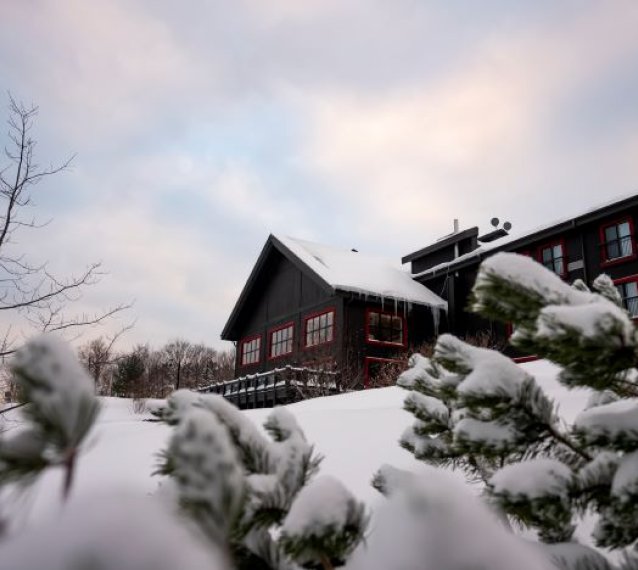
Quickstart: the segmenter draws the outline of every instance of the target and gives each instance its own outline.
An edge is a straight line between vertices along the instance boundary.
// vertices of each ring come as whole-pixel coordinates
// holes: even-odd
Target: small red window
[[[316,313],[309,316],[305,319],[305,342],[304,346],[307,348],[329,343],[334,340],[335,328],[335,312],[333,308],[320,313]]]
[[[628,312],[631,318],[638,318],[638,275],[634,275],[632,276],[614,280],[614,283],[621,297],[623,306]]]
[[[241,365],[244,366],[258,363],[260,361],[261,339],[261,335],[257,335],[243,340],[241,344]]]
[[[398,346],[403,347],[407,345],[407,330],[405,324],[405,320],[403,316],[388,312],[369,309],[366,312],[366,342],[373,344],[378,344]]]
[[[287,323],[270,331],[270,338],[269,359],[277,358],[289,354],[293,352],[294,332],[294,323]]]
[[[606,265],[628,260],[636,258],[636,250],[634,242],[634,230],[632,218],[625,218],[600,227],[601,252],[601,262]]]
[[[546,244],[538,248],[538,261],[551,271],[562,277],[563,277],[567,274],[566,268],[565,247],[563,241],[557,241],[557,242]]]

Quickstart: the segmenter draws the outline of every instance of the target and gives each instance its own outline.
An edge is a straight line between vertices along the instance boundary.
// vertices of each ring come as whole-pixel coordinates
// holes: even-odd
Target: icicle
[[[394,314],[397,315],[398,313],[398,301],[396,297],[394,299]]]
[[[381,307],[382,311],[385,310],[384,307],[385,301],[385,297],[383,296],[381,296]]]
[[[434,333],[435,337],[438,337],[439,332],[440,316],[440,308],[437,306],[431,306],[431,310],[434,328]]]

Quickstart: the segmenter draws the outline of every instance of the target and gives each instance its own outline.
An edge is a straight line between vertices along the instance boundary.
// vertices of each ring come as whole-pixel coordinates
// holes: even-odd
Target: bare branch
[[[81,274],[60,278],[48,271],[47,264],[34,264],[22,253],[16,251],[15,235],[21,231],[41,228],[51,221],[40,224],[32,217],[24,214],[32,203],[32,190],[45,178],[61,173],[70,167],[76,155],[71,156],[58,164],[42,168],[36,160],[35,152],[37,144],[32,135],[34,121],[39,111],[36,105],[27,106],[15,100],[9,92],[7,147],[3,150],[8,163],[0,166],[0,311],[17,313],[33,327],[46,331],[72,331],[101,324],[106,320],[130,308],[132,303],[122,304],[94,314],[83,314],[71,317],[65,315],[68,305],[79,300],[86,287],[97,284],[104,274],[99,263],[90,263]],[[14,341],[7,330],[4,341],[0,341],[0,358],[14,352]],[[111,340],[112,347],[117,338]],[[12,252],[7,251],[10,244]]]

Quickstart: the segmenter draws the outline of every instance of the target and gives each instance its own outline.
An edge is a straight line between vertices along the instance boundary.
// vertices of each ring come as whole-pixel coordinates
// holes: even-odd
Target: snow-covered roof
[[[638,194],[635,192],[619,196],[615,198],[588,208],[580,212],[575,216],[566,216],[538,226],[520,231],[511,231],[508,235],[493,242],[483,244],[475,249],[452,260],[436,265],[418,273],[412,274],[413,278],[423,277],[435,274],[442,270],[447,269],[474,258],[481,258],[491,251],[506,250],[508,245],[512,243],[554,228],[558,228],[563,224],[570,222],[576,218],[581,218],[628,200],[637,198]],[[450,236],[443,236],[446,238]]]
[[[412,303],[443,308],[447,308],[446,301],[412,278],[409,271],[402,269],[399,264],[384,258],[365,254],[347,249],[337,248],[285,236],[275,236],[277,240],[335,290],[346,291]]]

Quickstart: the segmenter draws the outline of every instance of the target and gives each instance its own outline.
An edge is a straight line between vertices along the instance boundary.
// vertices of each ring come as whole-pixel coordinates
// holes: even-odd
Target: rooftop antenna
[[[508,221],[504,222],[501,228],[499,229],[500,221],[497,217],[493,217],[490,221],[491,224],[495,229],[477,238],[479,242],[484,243],[488,243],[508,235],[508,232],[512,229],[512,224]]]

